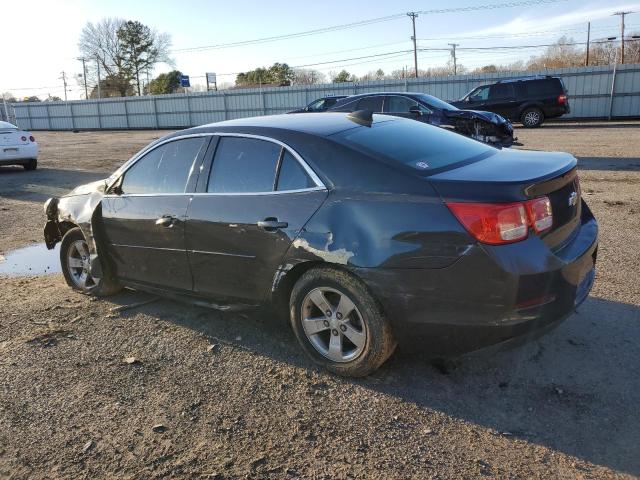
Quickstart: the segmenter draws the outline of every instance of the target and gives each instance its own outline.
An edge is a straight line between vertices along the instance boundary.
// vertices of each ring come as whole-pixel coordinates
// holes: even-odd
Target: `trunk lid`
[[[25,145],[29,142],[27,133],[20,131],[8,129],[0,129],[0,146],[8,146]],[[22,137],[26,137],[23,142]]]
[[[504,149],[482,160],[433,175],[428,178],[444,200],[451,202],[474,202],[499,203],[523,201],[547,195],[552,205],[553,221],[552,228],[541,235],[545,242],[554,249],[560,248],[570,240],[580,223],[581,213],[581,194],[576,170],[577,160],[570,154],[558,152],[544,152]]]

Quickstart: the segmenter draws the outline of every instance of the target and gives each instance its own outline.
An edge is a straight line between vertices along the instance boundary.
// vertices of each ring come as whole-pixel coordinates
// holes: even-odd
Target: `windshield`
[[[346,130],[333,135],[334,139],[346,146],[353,148],[371,156],[402,164],[422,172],[429,173],[462,162],[471,161],[485,157],[495,153],[496,149],[485,144],[468,138],[453,132],[421,122],[410,120],[393,120],[373,123],[372,127],[363,127]]]
[[[2,121],[0,121],[0,130],[1,130],[5,131],[10,130],[14,131],[18,129],[17,128],[16,126],[10,123]]]
[[[417,95],[422,102],[428,106],[432,107],[436,109],[452,111],[459,110],[456,107],[436,97],[430,95],[424,94]]]

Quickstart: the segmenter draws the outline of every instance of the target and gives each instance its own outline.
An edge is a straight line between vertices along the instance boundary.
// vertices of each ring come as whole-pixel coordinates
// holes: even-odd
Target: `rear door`
[[[224,135],[219,138],[212,161],[208,161],[189,209],[186,230],[188,255],[193,275],[195,292],[205,296],[256,303],[262,301],[269,292],[279,265],[285,253],[302,228],[327,196],[327,191],[318,178],[301,157],[283,144],[267,138],[248,135]]]
[[[187,208],[197,180],[198,169],[194,168],[202,160],[210,136],[196,136],[171,141],[158,146],[144,155],[125,171],[118,184],[102,201],[102,215],[107,244],[116,268],[117,276],[127,281],[188,291],[192,290],[192,280],[186,250],[184,233]]]

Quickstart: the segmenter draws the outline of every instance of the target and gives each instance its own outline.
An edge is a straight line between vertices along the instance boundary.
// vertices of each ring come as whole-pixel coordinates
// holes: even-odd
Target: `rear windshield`
[[[336,140],[344,145],[355,149],[369,155],[400,163],[421,172],[430,173],[456,164],[486,157],[494,153],[496,149],[485,144],[444,129],[413,120],[395,120],[374,123],[371,127],[359,127],[340,132],[331,136]]]
[[[425,94],[416,95],[428,106],[433,107],[437,109],[450,111],[459,110],[456,107],[446,102],[445,102],[438,98],[430,95]]]

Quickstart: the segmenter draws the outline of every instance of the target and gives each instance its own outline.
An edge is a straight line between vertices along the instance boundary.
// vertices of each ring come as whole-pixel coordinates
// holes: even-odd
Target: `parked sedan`
[[[111,294],[126,286],[224,308],[241,308],[272,304],[288,313],[291,325],[303,349],[314,360],[337,374],[360,376],[372,372],[392,354],[397,343],[417,342],[426,354],[458,353],[541,331],[570,315],[589,293],[593,281],[597,247],[597,223],[580,195],[575,158],[570,154],[501,150],[425,123],[383,115],[330,113],[271,116],[234,120],[176,132],[152,143],[105,180],[81,186],[64,196],[45,202],[47,221],[44,234],[48,249],[61,241],[60,258],[65,279],[73,289],[96,295]]]
[[[21,130],[16,126],[8,122],[0,121],[0,165],[22,165],[25,170],[35,170],[37,167],[37,159],[39,151],[39,147],[33,135],[29,132]]]
[[[359,110],[369,110],[375,113],[381,113],[408,118],[438,126],[452,129],[457,132],[474,139],[494,146],[509,147],[514,143],[513,128],[510,122],[501,116],[491,112],[471,110],[461,110],[433,96],[420,93],[396,92],[384,92],[355,95],[342,99],[328,110],[333,111],[351,112]]]

